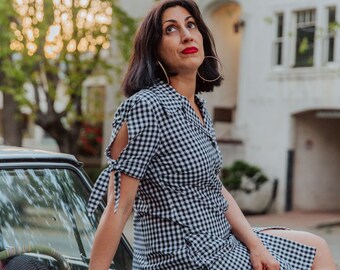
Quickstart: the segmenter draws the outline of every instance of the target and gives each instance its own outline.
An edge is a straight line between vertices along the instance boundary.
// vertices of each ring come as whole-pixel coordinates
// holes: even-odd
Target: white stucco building
[[[241,159],[260,166],[270,178],[279,180],[279,190],[273,210],[282,211],[286,209],[305,210],[324,210],[331,211],[340,210],[340,26],[335,24],[340,21],[340,2],[336,0],[242,0],[235,1],[221,0],[197,0],[204,17],[214,35],[219,56],[223,64],[223,73],[225,80],[222,86],[211,93],[203,95],[208,101],[207,105],[214,122],[225,164],[229,164],[236,159]],[[104,98],[107,118],[104,126],[105,144],[109,139],[113,114],[119,102],[118,86],[106,85],[105,80],[90,80],[87,84],[88,88],[105,86]],[[136,17],[143,17],[155,1],[149,0],[120,0],[122,6],[130,14]]]
[[[275,1],[244,1],[230,3],[226,1],[219,1],[215,4],[200,2],[205,14],[209,18],[217,43],[218,50],[224,65],[225,76],[227,83],[212,95],[212,106],[227,107],[233,109],[233,118],[229,126],[230,130],[227,136],[221,138],[228,142],[222,146],[225,155],[231,158],[240,157],[259,166],[272,177],[277,177],[280,182],[276,210],[290,209],[309,210],[340,210],[340,71],[340,42],[336,32],[330,31],[328,26],[340,20],[340,3],[336,1],[319,0],[297,1],[277,0]],[[244,27],[237,33],[231,31],[233,20],[228,20],[228,14],[235,14],[234,10],[239,10],[239,19],[244,22]],[[239,145],[231,143],[240,141]]]
[[[286,209],[305,210],[340,210],[340,51],[339,24],[336,28],[336,22],[340,22],[340,2],[336,0],[241,0],[237,1],[217,0],[197,0],[203,15],[214,35],[218,52],[223,64],[224,84],[213,93],[204,95],[208,102],[208,107],[215,122],[217,133],[226,165],[237,159],[242,159],[260,166],[271,178],[279,178],[279,191],[275,206],[278,212]],[[143,16],[153,1],[122,1],[122,3],[127,11],[138,16]]]

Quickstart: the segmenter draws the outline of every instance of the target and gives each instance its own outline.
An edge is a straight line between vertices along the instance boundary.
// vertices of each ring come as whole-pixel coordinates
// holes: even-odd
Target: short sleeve
[[[126,121],[128,129],[128,144],[121,154],[118,159],[119,169],[121,172],[133,177],[141,180],[143,179],[149,163],[155,154],[159,144],[160,136],[160,131],[156,117],[156,115],[151,105],[146,101],[141,100],[135,105],[131,109],[124,119]]]
[[[114,171],[115,203],[115,212],[118,206],[120,197],[120,182],[122,173],[138,179],[143,180],[149,164],[156,152],[159,146],[160,136],[160,131],[156,113],[152,105],[147,100],[139,99],[132,99],[125,102],[117,111],[112,127],[113,127],[111,139],[106,151],[108,162],[108,167],[101,173],[96,182],[93,189],[89,200],[88,209],[89,214],[92,214],[97,207],[100,201],[106,192],[108,185],[111,171]],[[115,139],[124,121],[126,122],[128,130],[128,143],[119,156],[117,160],[112,159],[110,151],[111,145]]]

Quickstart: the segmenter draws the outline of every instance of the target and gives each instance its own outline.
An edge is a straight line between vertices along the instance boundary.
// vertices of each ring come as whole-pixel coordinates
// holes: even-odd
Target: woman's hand
[[[280,270],[280,264],[271,254],[265,247],[262,243],[261,243],[256,246],[256,247],[251,249],[250,252],[250,259],[254,270]]]
[[[229,204],[229,207],[225,215],[232,227],[232,231],[237,238],[246,245],[250,253],[250,260],[252,264],[254,270],[279,270],[280,266],[279,262],[273,257],[263,244],[261,240],[257,237],[234,199],[228,191],[222,186],[222,193],[225,198]]]

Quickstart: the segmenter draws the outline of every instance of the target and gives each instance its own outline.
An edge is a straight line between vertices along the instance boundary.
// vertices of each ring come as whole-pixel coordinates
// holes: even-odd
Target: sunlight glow
[[[43,34],[40,25],[45,20],[44,7],[44,0],[14,0],[13,5],[15,10],[18,14],[17,22],[12,22],[10,26],[15,36],[10,45],[10,50],[20,51],[24,51],[29,55],[34,55],[37,51],[41,43],[45,57],[52,59],[57,58],[60,54],[64,47],[68,53],[72,53],[77,50],[82,53],[91,52],[96,52],[101,45],[104,50],[110,48],[109,33],[109,28],[112,22],[112,5],[110,1],[106,0],[53,0],[53,20],[52,24],[48,26],[46,34]],[[39,39],[42,35],[46,35],[44,40]]]

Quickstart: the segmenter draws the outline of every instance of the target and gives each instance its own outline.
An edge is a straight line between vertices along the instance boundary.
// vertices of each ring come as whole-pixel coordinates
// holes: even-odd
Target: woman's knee
[[[335,270],[336,268],[333,257],[332,256],[330,248],[325,239],[317,235],[311,233],[307,233],[307,234],[309,238],[308,240],[312,243],[310,245],[314,246],[316,248],[316,252],[314,260],[312,269],[324,269]]]
[[[283,238],[305,245],[316,248],[316,252],[314,260],[312,269],[324,269],[335,270],[335,266],[330,249],[326,241],[321,237],[315,234],[309,232],[290,230],[266,230],[262,232],[279,237]]]
[[[326,248],[328,245],[326,241],[321,237],[315,234],[309,232],[292,230],[264,230],[263,233],[271,234],[272,235],[290,240],[296,242],[318,248]]]
[[[311,241],[313,241],[314,242],[316,247],[324,248],[328,248],[328,245],[325,239],[315,234],[309,233],[307,233],[311,239]]]
[[[316,247],[323,248],[327,247],[328,245],[324,238],[321,237],[315,234],[308,232],[299,232],[304,235],[301,236],[304,237],[308,244],[310,241],[311,245],[312,245]]]

